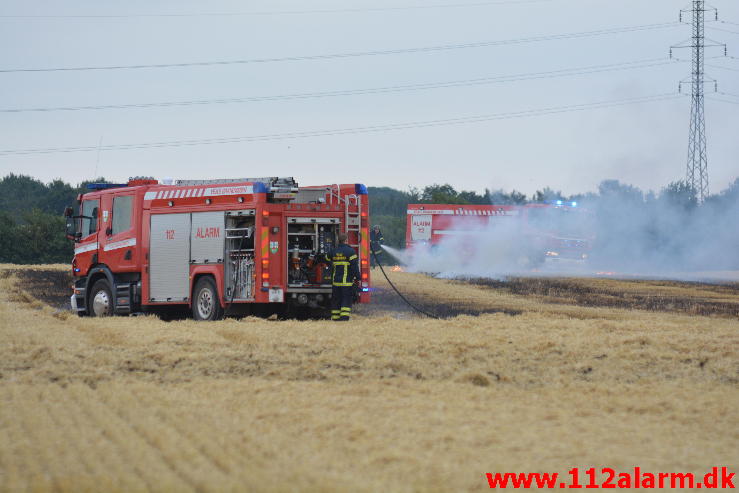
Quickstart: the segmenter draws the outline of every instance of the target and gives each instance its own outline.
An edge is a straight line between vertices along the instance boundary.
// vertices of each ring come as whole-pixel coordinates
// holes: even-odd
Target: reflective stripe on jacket
[[[359,273],[357,255],[353,248],[345,244],[340,244],[327,255],[327,259],[331,262],[333,270],[332,279],[333,286],[353,286],[355,279],[359,279]]]

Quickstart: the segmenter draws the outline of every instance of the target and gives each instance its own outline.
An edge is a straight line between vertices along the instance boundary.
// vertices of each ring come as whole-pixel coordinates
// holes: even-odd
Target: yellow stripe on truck
[[[262,256],[267,256],[268,254],[269,249],[268,236],[269,232],[266,228],[262,230],[261,239],[261,252]]]

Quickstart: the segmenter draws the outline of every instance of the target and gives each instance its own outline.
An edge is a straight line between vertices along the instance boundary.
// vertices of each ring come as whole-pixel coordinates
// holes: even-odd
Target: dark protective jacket
[[[331,264],[333,269],[332,280],[333,286],[352,286],[355,280],[360,278],[358,263],[358,257],[353,248],[345,244],[340,244],[328,253],[326,257]]]
[[[373,228],[370,234],[370,247],[373,253],[377,254],[381,253],[381,245],[384,244],[384,238],[381,231],[377,231]]]

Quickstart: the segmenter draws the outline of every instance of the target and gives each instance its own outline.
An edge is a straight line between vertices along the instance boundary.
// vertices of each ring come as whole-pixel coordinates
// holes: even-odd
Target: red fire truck
[[[67,207],[67,236],[76,243],[72,265],[75,278],[71,305],[80,315],[99,316],[191,308],[195,320],[216,320],[226,313],[295,312],[322,314],[330,307],[331,276],[323,257],[335,244],[340,231],[348,234],[348,243],[358,252],[360,267],[359,302],[370,302],[368,206],[367,188],[360,184],[299,187],[293,178],[250,178],[231,180],[179,181],[169,184],[138,178],[121,185],[93,184],[87,187],[92,191],[78,196],[77,208]]]
[[[435,247],[452,238],[461,239],[466,248],[473,248],[479,235],[488,233],[492,235],[503,231],[507,241],[516,242],[517,261],[521,266],[534,267],[541,265],[546,260],[584,260],[588,258],[593,240],[590,214],[575,202],[555,201],[547,204],[505,205],[471,205],[409,204],[407,212],[406,247],[412,249],[424,246]]]

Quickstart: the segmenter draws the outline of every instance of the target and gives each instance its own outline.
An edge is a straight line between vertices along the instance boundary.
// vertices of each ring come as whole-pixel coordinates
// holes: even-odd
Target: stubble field
[[[0,491],[482,491],[488,488],[484,472],[565,472],[573,467],[640,468],[655,472],[705,472],[713,466],[738,467],[739,446],[739,285],[575,279],[515,279],[505,283],[486,280],[444,281],[407,273],[390,273],[399,287],[426,309],[448,317],[439,321],[416,317],[393,296],[378,272],[374,274],[377,304],[359,307],[349,325],[317,321],[274,321],[252,318],[211,323],[165,322],[152,317],[81,319],[62,309],[68,293],[65,266],[28,268],[1,266],[0,271]]]

